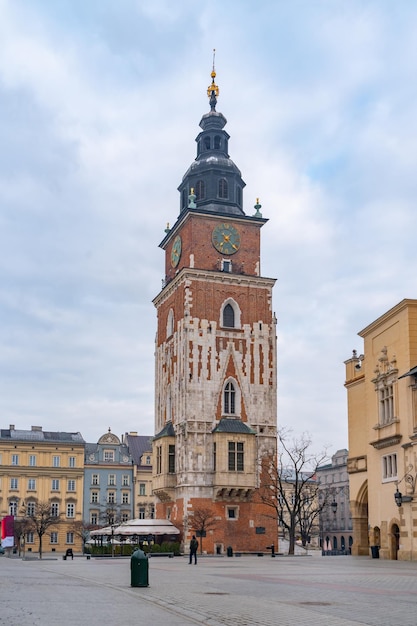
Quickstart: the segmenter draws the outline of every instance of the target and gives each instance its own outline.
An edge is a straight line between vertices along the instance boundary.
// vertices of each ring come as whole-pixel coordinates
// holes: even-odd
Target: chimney
[[[31,430],[35,432],[42,432],[42,426],[31,426]]]
[[[10,431],[14,431],[15,430],[15,426],[14,424],[10,424],[9,429]]]

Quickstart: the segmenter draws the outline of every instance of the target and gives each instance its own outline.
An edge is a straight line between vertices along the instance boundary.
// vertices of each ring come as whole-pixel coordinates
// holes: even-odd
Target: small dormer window
[[[219,181],[218,190],[218,194],[219,198],[223,199],[227,199],[228,197],[228,184],[226,179],[222,178]]]
[[[198,180],[196,184],[196,199],[199,200],[203,200],[205,197],[205,184],[203,180]]]

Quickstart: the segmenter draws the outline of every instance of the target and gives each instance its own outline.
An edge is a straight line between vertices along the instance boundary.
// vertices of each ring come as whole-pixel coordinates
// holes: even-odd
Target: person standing
[[[189,564],[192,564],[193,555],[194,557],[194,564],[197,564],[197,556],[198,542],[194,534],[190,542],[190,547]]]

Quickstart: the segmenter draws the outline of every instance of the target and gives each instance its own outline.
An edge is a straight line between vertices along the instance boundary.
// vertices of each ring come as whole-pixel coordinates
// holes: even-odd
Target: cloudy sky
[[[230,153],[246,181],[244,208],[250,216],[258,196],[267,222],[262,231],[262,275],[277,278],[274,306],[278,320],[279,422],[310,433],[316,445],[328,444],[330,452],[348,445],[343,361],[363,346],[357,332],[405,297],[417,297],[415,263],[417,220],[417,77],[417,4],[403,0],[291,0],[0,0],[0,427],[42,425],[45,430],[80,431],[87,441],[96,441],[105,430],[153,434],[154,344],[156,316],[152,301],[160,289],[164,271],[163,252],[158,248],[167,222],[174,223],[179,211],[178,184],[194,157],[199,118],[209,110],[206,89],[210,81],[212,49],[216,48],[217,82],[221,90],[217,109],[227,117]]]

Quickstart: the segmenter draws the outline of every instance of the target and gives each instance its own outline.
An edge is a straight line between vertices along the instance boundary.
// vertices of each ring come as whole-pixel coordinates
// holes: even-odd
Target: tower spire
[[[211,75],[212,81],[207,90],[207,94],[209,98],[210,105],[211,111],[215,111],[215,109],[217,102],[217,98],[219,94],[219,88],[215,82],[216,75],[215,66],[215,54],[216,50],[213,48],[213,63]]]

